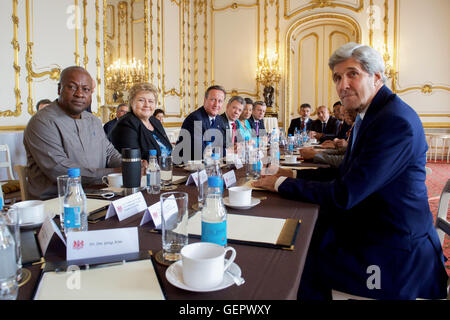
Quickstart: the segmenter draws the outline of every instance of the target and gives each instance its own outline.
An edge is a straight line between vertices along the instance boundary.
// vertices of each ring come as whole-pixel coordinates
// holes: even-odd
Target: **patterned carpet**
[[[426,166],[432,169],[432,173],[428,175],[427,174],[426,183],[428,191],[429,202],[431,211],[435,220],[438,209],[439,204],[440,196],[445,185],[447,181],[450,177],[450,163],[440,162],[436,162],[428,162]],[[447,273],[450,277],[450,239],[447,235],[444,240],[443,248],[445,256],[449,259],[446,264]],[[447,215],[447,220],[450,220],[450,206]]]

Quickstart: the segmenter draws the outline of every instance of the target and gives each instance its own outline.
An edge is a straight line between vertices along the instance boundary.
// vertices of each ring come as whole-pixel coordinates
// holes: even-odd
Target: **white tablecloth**
[[[18,179],[17,175],[14,171],[14,165],[26,165],[26,152],[23,143],[23,136],[24,132],[22,131],[0,131],[0,144],[7,144],[10,150],[10,154],[12,165],[11,164],[15,178]],[[0,168],[0,181],[6,180],[8,179],[7,170],[4,168]],[[0,161],[6,161],[6,156],[5,152],[0,152]]]

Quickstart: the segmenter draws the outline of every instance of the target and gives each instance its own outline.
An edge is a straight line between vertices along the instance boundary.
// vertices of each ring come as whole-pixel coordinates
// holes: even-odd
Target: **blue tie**
[[[211,127],[215,127],[215,118],[214,118],[212,119],[211,120]]]
[[[358,114],[355,120],[355,122],[352,131],[353,131],[352,144],[351,148],[352,147],[351,151],[353,152],[353,146],[357,136],[362,120],[359,114]]]

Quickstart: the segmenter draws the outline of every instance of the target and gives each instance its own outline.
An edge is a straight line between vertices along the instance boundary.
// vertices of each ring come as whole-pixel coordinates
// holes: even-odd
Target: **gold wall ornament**
[[[83,61],[84,67],[87,71],[88,60],[89,61],[87,50],[88,39],[87,36],[87,23],[88,23],[87,19],[86,10],[87,4],[87,0],[83,0],[83,40],[84,52],[84,56]]]
[[[14,94],[16,103],[14,112],[13,110],[0,111],[0,117],[13,117],[11,116],[17,117],[21,115],[22,111],[22,107],[20,87],[20,71],[21,69],[19,65],[19,58],[20,46],[18,41],[18,37],[19,19],[17,13],[18,0],[12,0],[13,10],[12,8],[12,13],[11,17],[13,25],[13,38],[11,42],[12,47],[14,51],[14,60],[13,67],[15,74],[15,81]]]
[[[393,55],[394,55],[392,68],[390,72],[392,81],[391,87],[393,92],[399,94],[411,91],[420,91],[424,94],[430,94],[434,90],[439,90],[450,91],[450,85],[443,85],[433,86],[429,84],[425,84],[421,86],[413,86],[404,88],[400,88],[399,77],[398,54],[398,46],[399,40],[398,32],[399,24],[399,0],[394,0],[394,44]]]
[[[332,0],[313,0],[309,2],[309,4],[294,11],[294,12],[290,13],[289,0],[284,0],[284,18],[289,19],[305,11],[312,10],[318,8],[324,8],[328,7],[337,8],[344,8],[358,13],[362,11],[364,7],[364,0],[359,0],[359,3],[357,7],[354,7],[350,5],[335,2]]]
[[[74,54],[75,60],[75,64],[78,66],[80,66],[80,62],[79,45],[79,38],[78,34],[79,26],[79,11],[78,0],[74,0],[75,12],[75,27],[74,31],[75,35],[75,50]]]
[[[33,71],[33,43],[30,38],[31,38],[30,26],[31,22],[30,7],[30,0],[26,0],[26,8],[25,6],[26,14],[26,38],[27,44],[26,59],[26,63],[27,75],[26,79],[28,86],[28,96],[27,100],[28,108],[28,113],[33,116],[36,112],[33,104],[32,91],[32,86],[33,78],[41,78],[48,75],[51,80],[58,81],[60,76],[61,70],[59,66],[51,69],[47,71],[37,73]]]

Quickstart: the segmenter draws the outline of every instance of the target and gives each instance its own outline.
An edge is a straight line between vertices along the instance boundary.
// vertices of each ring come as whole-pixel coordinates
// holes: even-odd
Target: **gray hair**
[[[241,96],[235,95],[237,96],[233,96],[229,99],[228,104],[230,104],[234,102],[234,101],[238,101],[241,105],[245,106],[246,105],[246,101]]]
[[[352,42],[350,42],[345,44],[336,50],[332,55],[329,60],[328,65],[332,71],[336,65],[349,59],[352,58],[356,60],[360,63],[363,70],[370,74],[371,76],[378,72],[381,74],[381,79],[384,83],[387,79],[385,75],[385,65],[382,57],[380,53],[371,47],[366,45],[359,44]]]

